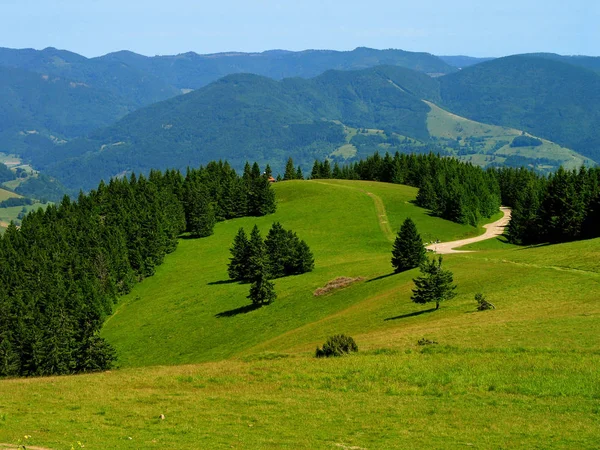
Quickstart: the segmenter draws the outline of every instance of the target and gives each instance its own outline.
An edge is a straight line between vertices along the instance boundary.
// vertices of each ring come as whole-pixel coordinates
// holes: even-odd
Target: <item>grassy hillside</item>
[[[516,166],[527,165],[538,170],[553,170],[562,165],[567,168],[576,169],[584,165],[594,165],[593,161],[571,150],[545,139],[541,139],[541,145],[534,147],[514,147],[510,145],[516,137],[522,135],[523,131],[512,128],[498,126],[476,122],[449,112],[430,102],[426,102],[431,109],[428,115],[427,122],[429,133],[441,143],[449,151],[460,158],[482,166],[493,164]]]
[[[182,240],[176,253],[169,256],[169,263],[160,267],[156,275],[143,283],[122,301],[115,314],[106,324],[103,334],[119,351],[121,365],[128,366],[163,364],[181,364],[227,358],[302,326],[320,320],[362,299],[364,295],[375,292],[373,283],[364,283],[351,291],[351,296],[336,296],[327,300],[312,295],[315,290],[338,276],[374,278],[391,270],[389,251],[395,231],[406,217],[410,215],[427,241],[452,239],[477,234],[476,229],[427,216],[425,211],[409,203],[416,195],[416,188],[365,182],[328,181],[286,182],[275,185],[278,199],[278,213],[260,218],[247,218],[218,224],[213,236],[200,240]],[[270,307],[246,313],[241,308],[251,303],[246,298],[250,286],[229,283],[226,270],[229,254],[228,250],[239,227],[243,225],[248,232],[254,223],[258,224],[264,236],[273,221],[280,221],[285,228],[294,230],[307,242],[315,254],[316,270],[309,274],[281,279],[275,282],[279,300]],[[148,342],[152,342],[156,351],[148,352]],[[228,317],[217,317],[223,313]]]
[[[454,113],[482,122],[521,129],[572,149],[596,161],[600,159],[600,134],[596,125],[600,119],[600,75],[591,70],[568,63],[535,56],[520,55],[501,58],[472,66],[458,72],[440,78],[443,105]]]
[[[424,235],[448,240],[476,231],[430,217],[407,202],[416,195],[414,189],[373,182],[283,182],[275,186],[280,203],[277,215],[217,224],[214,237],[184,241],[153,277],[136,286],[104,328],[104,334],[119,348],[122,366],[164,366],[124,368],[107,373],[68,377],[0,381],[0,441],[58,448],[254,448],[558,448],[596,448],[600,433],[600,375],[597,368],[600,363],[600,303],[597,296],[600,273],[600,239],[523,250],[496,240],[475,244],[480,252],[445,256],[443,264],[453,271],[459,295],[436,311],[409,301],[414,271],[389,277],[390,232],[410,213]],[[298,232],[314,250],[317,264],[313,273],[275,281],[279,297],[274,304],[255,311],[218,318],[214,315],[246,305],[247,286],[232,284],[207,284],[225,280],[226,248],[238,227],[256,222],[265,230],[273,219]],[[329,334],[347,332],[357,339],[360,354],[330,361],[313,359],[314,348]],[[312,297],[312,291],[338,275],[363,276],[366,280],[322,297]],[[482,291],[498,309],[475,313],[474,293]],[[223,360],[194,365],[170,366],[181,362]],[[426,337],[438,345],[418,346],[417,340]]]

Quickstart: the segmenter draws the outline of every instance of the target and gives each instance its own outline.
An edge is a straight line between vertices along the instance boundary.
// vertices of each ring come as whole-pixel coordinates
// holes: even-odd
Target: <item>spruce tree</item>
[[[419,304],[425,304],[431,302],[436,302],[436,311],[439,307],[439,302],[453,299],[456,295],[455,291],[456,287],[453,283],[453,276],[452,272],[442,269],[442,255],[436,260],[435,258],[425,262],[421,265],[421,271],[422,275],[412,280],[416,286],[411,297],[412,301]]]
[[[296,172],[295,170],[293,161],[291,157],[287,159],[287,162],[285,168],[284,178],[283,179],[284,181],[296,179]]]
[[[411,218],[407,218],[403,223],[397,235],[393,245],[391,262],[395,272],[397,273],[420,266],[426,259],[426,252],[421,238],[414,223]]]
[[[230,250],[232,256],[228,265],[228,272],[230,279],[240,281],[248,278],[249,243],[244,229],[240,228],[234,239],[233,244]]]
[[[248,254],[246,280],[252,281],[259,277],[262,272],[266,270],[266,252],[265,245],[257,225],[254,225],[250,235],[250,238],[248,244]]]
[[[304,180],[304,178],[302,170],[300,165],[297,167],[296,174],[295,178],[299,180]]]
[[[260,306],[272,303],[277,298],[274,288],[274,284],[268,280],[266,270],[265,270],[256,277],[252,283],[248,297],[254,305]]]

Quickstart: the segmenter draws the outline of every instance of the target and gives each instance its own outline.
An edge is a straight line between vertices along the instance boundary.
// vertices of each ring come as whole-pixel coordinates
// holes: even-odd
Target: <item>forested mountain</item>
[[[112,123],[117,117],[122,117],[131,110],[117,97],[108,92],[62,78],[0,66],[0,151],[24,152],[28,147],[52,147],[63,139],[84,135],[95,129]]]
[[[272,162],[274,170],[282,170],[285,159],[291,154],[301,163],[310,164],[317,157],[325,157],[346,142],[346,126],[388,130],[401,135],[426,140],[429,136],[426,121],[429,108],[420,98],[439,101],[437,81],[427,75],[399,67],[386,66],[360,71],[330,71],[311,80],[296,78],[280,81],[249,74],[231,75],[195,92],[153,105],[129,115],[112,127],[93,133],[88,139],[75,141],[56,149],[52,154],[34,159],[35,165],[56,175],[71,187],[91,187],[100,177],[107,178],[131,170],[144,172],[154,167],[170,167],[183,168],[213,159],[227,158],[234,167],[241,168],[246,160],[255,159],[262,163]]]
[[[573,149],[597,161],[600,159],[600,130],[597,125],[600,121],[600,76],[593,71],[570,64],[541,57],[523,55],[502,58],[469,67],[459,72],[440,78],[441,94],[444,105],[453,112],[481,122],[518,128]]]
[[[474,57],[462,55],[449,55],[447,56],[438,56],[440,59],[451,66],[461,69],[467,67],[477,64],[495,59],[491,57]]]
[[[594,57],[582,55],[560,55],[552,53],[531,53],[524,56],[532,56],[544,58],[567,63],[578,66],[590,69],[600,73],[600,57]]]
[[[241,73],[251,73],[275,79],[294,77],[312,78],[328,70],[357,70],[382,65],[393,65],[412,69],[421,72],[438,75],[454,72],[455,68],[429,53],[409,52],[395,49],[379,50],[361,47],[351,51],[315,50],[308,50],[296,52],[281,50],[272,50],[259,53],[241,53],[237,52],[200,55],[192,52],[171,56],[163,56],[147,57],[126,51],[113,53],[94,59],[98,61],[116,62],[145,71],[180,89],[198,89],[228,74]]]
[[[18,68],[46,75],[52,79],[57,78],[65,79],[107,92],[120,99],[130,110],[172,97],[181,92],[162,79],[133,66],[116,61],[104,60],[97,58],[90,59],[72,52],[50,48],[39,51],[31,49],[16,49],[0,48],[0,66]]]

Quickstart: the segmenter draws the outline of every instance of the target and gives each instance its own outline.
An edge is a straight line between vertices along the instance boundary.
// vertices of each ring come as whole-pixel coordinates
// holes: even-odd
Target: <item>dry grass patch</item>
[[[332,291],[346,287],[354,283],[364,280],[364,277],[358,277],[354,278],[350,277],[338,277],[333,280],[329,281],[324,287],[316,289],[314,292],[314,296],[322,296]]]

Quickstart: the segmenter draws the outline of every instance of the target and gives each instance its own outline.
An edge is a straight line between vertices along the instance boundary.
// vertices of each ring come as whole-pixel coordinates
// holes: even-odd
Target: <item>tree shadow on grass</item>
[[[366,281],[367,283],[370,282],[377,281],[391,276],[396,275],[396,272],[394,272],[387,274],[383,275],[370,279]]]
[[[406,318],[422,315],[423,314],[432,312],[436,310],[435,308],[431,308],[431,309],[419,311],[414,312],[394,317],[392,317],[384,319],[384,321],[396,320]]]
[[[251,305],[247,305],[231,310],[222,312],[215,315],[216,318],[231,317],[233,317],[240,314],[245,314],[253,311],[260,308],[263,305],[249,304]]]
[[[215,281],[207,283],[207,285],[221,285],[237,283],[239,281],[235,280],[227,279],[229,280],[223,280]]]

